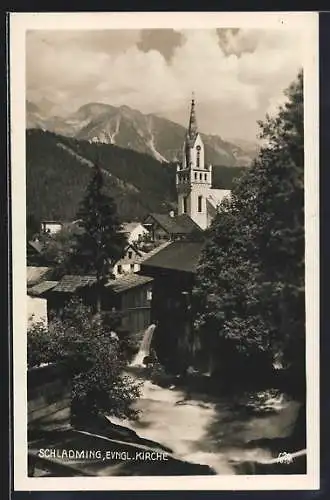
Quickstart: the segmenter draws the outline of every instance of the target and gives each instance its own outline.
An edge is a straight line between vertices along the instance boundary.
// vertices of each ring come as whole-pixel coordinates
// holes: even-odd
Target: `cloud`
[[[300,40],[297,33],[286,31],[227,29],[223,30],[183,30],[176,32],[172,30],[40,31],[29,32],[27,39],[27,99],[37,103],[43,99],[55,103],[51,111],[60,114],[68,114],[87,102],[105,102],[116,106],[124,104],[146,113],[157,113],[186,125],[191,92],[195,90],[198,107],[198,121],[203,131],[229,137],[253,138],[257,134],[256,122],[281,98],[283,91],[296,76],[301,63]]]

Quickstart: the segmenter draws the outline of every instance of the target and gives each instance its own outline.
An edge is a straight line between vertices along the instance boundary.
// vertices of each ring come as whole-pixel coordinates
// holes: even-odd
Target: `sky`
[[[26,98],[51,115],[69,115],[85,104],[92,102],[101,102],[116,106],[125,105],[145,113],[154,113],[186,126],[192,92],[195,96],[198,125],[201,132],[219,135],[225,139],[255,140],[258,132],[257,120],[263,119],[267,112],[273,113],[284,100],[283,90],[294,80],[302,64],[301,32],[291,30],[224,29],[175,30],[168,29],[120,30],[74,30],[70,31],[50,30],[27,31],[26,46]]]

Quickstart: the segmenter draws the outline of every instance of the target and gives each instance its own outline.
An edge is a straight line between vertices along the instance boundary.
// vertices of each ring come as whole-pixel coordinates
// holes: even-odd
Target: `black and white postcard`
[[[318,14],[310,13],[140,13],[10,13],[10,102],[12,215],[14,486],[16,490],[302,490],[319,488],[319,392],[318,83]]]

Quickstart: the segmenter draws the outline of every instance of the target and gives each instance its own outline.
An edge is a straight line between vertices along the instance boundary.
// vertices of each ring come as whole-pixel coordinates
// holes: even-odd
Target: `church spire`
[[[191,108],[189,123],[188,134],[189,138],[193,140],[196,136],[198,132],[197,125],[196,117],[195,112],[195,100],[194,93],[192,93]]]

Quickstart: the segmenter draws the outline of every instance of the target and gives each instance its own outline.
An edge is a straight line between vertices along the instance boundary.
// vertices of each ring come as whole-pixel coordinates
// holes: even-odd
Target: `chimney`
[[[169,215],[172,219],[175,215],[175,214],[174,210],[171,210],[169,213]]]

